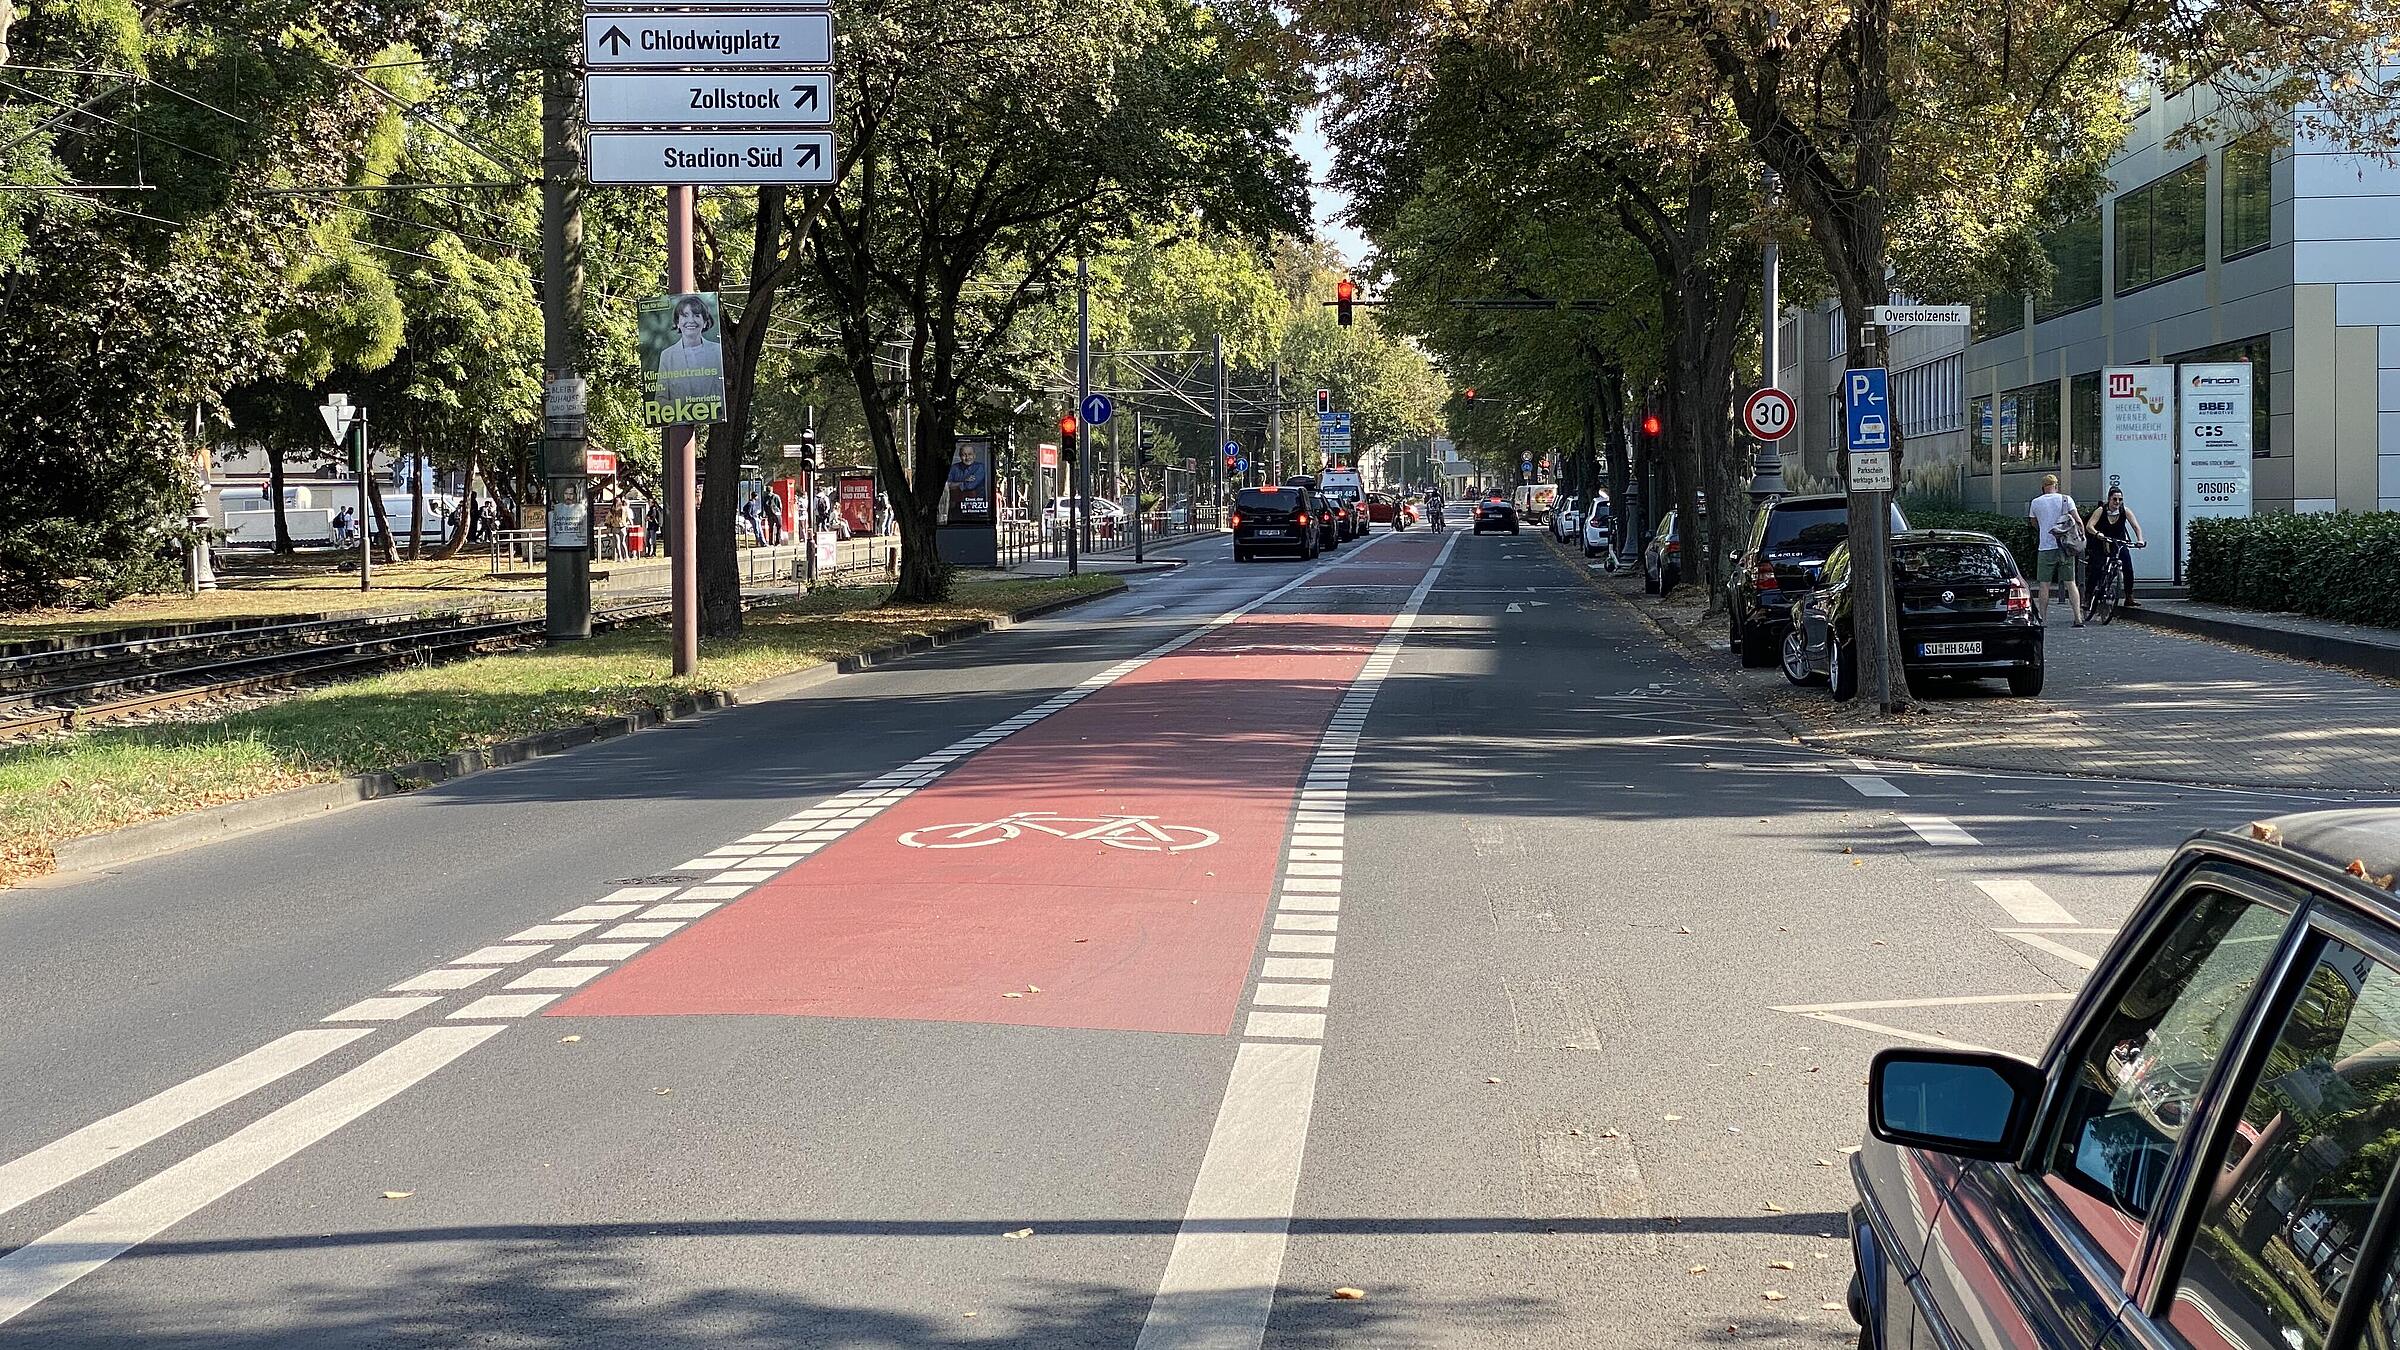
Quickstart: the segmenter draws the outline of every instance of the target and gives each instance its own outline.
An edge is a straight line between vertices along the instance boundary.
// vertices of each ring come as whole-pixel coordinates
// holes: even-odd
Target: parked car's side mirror
[[[1992,1052],[1894,1048],[1876,1054],[1870,1069],[1869,1129],[1874,1138],[1893,1144],[1963,1157],[2000,1161],[2014,1158],[2021,1152],[2045,1085],[2040,1068],[2021,1058]]]

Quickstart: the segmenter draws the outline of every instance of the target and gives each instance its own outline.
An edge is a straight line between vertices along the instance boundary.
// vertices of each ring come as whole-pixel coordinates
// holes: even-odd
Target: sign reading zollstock
[[[2170,367],[2154,365],[2104,368],[2101,436],[2102,502],[2111,486],[2123,491],[2127,505],[2148,530],[2169,531],[2173,528],[2172,510],[2176,487],[2175,456],[2176,419],[2175,371]],[[2136,579],[2171,580],[2175,558],[2167,549],[2138,550],[2133,554]],[[2078,503],[2087,511],[2100,502]]]
[[[2177,369],[2181,409],[2182,453],[2182,526],[2179,550],[2187,554],[2190,522],[2214,518],[2246,518],[2252,514],[2253,372],[2248,363],[2186,364]]]
[[[836,146],[829,128],[833,120],[833,24],[824,0],[770,0],[761,8],[746,0],[699,0],[667,9],[630,0],[587,0],[584,21],[585,92],[589,138],[588,178],[595,183],[667,185],[826,185],[838,179]]]

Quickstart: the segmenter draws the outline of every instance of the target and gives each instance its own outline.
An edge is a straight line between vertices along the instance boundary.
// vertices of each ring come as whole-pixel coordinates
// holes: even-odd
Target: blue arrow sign
[[[1098,393],[1091,393],[1084,398],[1080,408],[1083,420],[1087,425],[1098,426],[1107,423],[1113,415],[1113,403],[1105,396]]]
[[[1237,458],[1241,455],[1242,447],[1238,442],[1227,441],[1223,446],[1223,453],[1230,458]]]
[[[1847,425],[1847,448],[1852,452],[1888,452],[1891,448],[1890,410],[1888,396],[1888,374],[1884,368],[1859,368],[1844,372],[1844,384]]]
[[[1234,461],[1234,471],[1238,474],[1246,474],[1249,470],[1249,463],[1246,458],[1237,457]]]

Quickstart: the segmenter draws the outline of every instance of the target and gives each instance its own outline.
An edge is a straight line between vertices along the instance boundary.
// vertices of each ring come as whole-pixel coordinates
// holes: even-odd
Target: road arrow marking
[[[1520,613],[1525,612],[1525,608],[1523,604],[1516,602],[1511,602],[1506,608],[1506,613]]]

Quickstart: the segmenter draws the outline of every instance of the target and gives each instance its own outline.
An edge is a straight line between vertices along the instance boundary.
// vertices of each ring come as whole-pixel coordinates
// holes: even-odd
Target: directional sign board
[[[699,72],[594,74],[586,79],[587,122],[593,127],[705,125],[722,128],[773,127],[827,127],[832,124],[834,104],[830,74],[822,72],[768,74]]]
[[[829,13],[769,11],[696,14],[645,11],[586,13],[584,17],[584,57],[587,68],[608,69],[715,66],[747,68],[829,64],[832,58],[832,25]]]
[[[1847,423],[1847,449],[1852,452],[1887,452],[1892,448],[1887,370],[1881,368],[1860,368],[1843,372]]]
[[[1093,393],[1085,397],[1080,406],[1083,421],[1088,425],[1097,426],[1107,423],[1113,415],[1113,404],[1105,395]]]
[[[688,131],[658,132],[593,132],[589,138],[589,180],[605,184],[829,184],[835,181],[835,150],[830,132],[712,132]]]

